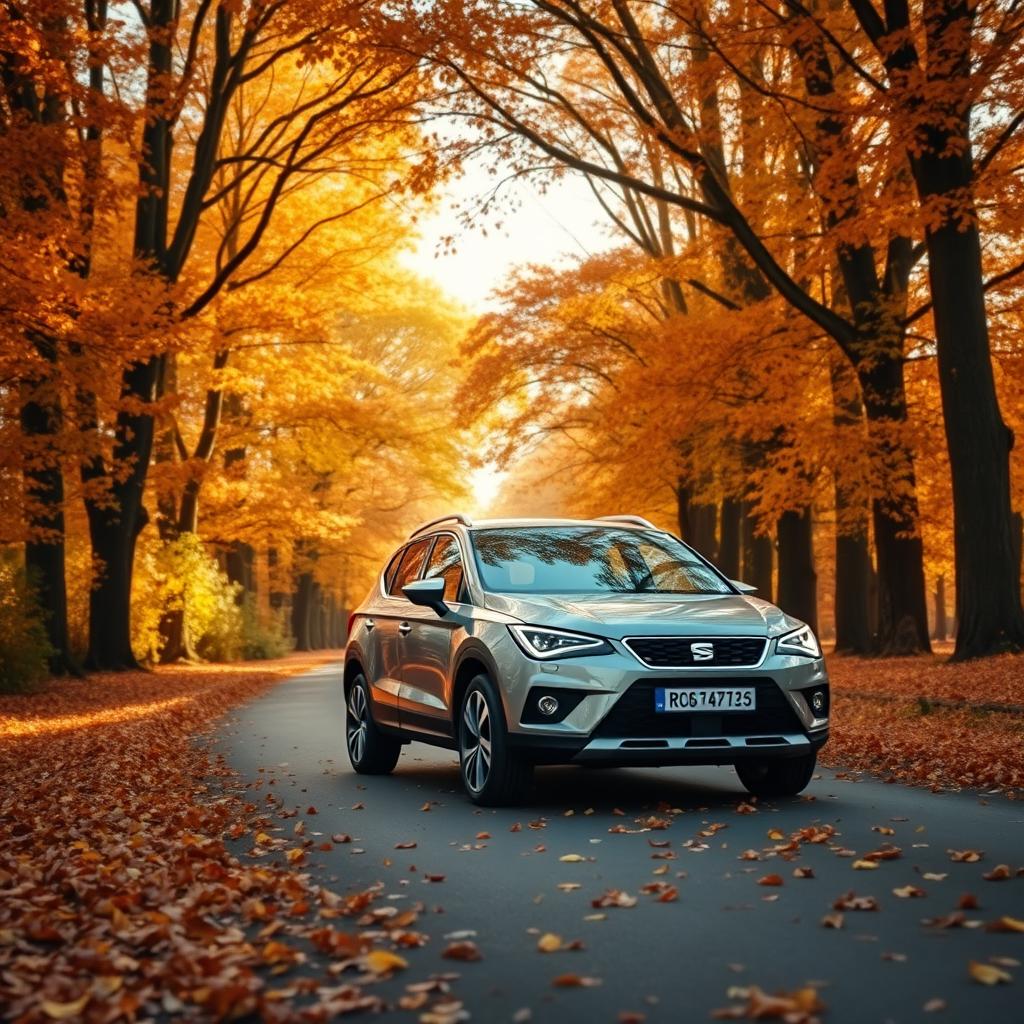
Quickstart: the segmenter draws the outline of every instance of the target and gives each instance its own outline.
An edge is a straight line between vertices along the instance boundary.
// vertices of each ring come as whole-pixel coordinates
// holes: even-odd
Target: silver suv
[[[394,770],[403,744],[415,739],[458,751],[464,785],[473,802],[490,806],[524,799],[536,764],[643,766],[733,764],[744,787],[762,797],[800,793],[813,775],[818,750],[828,738],[829,684],[820,648],[811,628],[727,578],[691,547],[637,516],[611,516],[590,520],[545,519],[473,521],[459,513],[423,524],[391,558],[367,598],[350,618],[344,675],[347,749],[356,772],[381,775]]]

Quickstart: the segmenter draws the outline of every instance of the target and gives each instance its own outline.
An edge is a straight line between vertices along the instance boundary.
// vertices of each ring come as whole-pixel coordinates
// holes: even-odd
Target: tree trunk
[[[935,622],[934,631],[934,639],[938,641],[946,641],[948,634],[948,627],[946,609],[946,599],[945,576],[941,575],[937,577],[934,595]]]
[[[237,541],[230,544],[225,553],[225,571],[230,581],[239,585],[243,588],[243,596],[256,593],[255,556],[255,549],[247,543]]]
[[[743,581],[757,588],[757,594],[765,600],[770,600],[772,595],[773,557],[773,546],[771,537],[757,534],[758,521],[749,502],[743,502],[742,532],[743,548]]]
[[[803,621],[817,632],[817,580],[814,563],[812,529],[812,512],[809,506],[800,511],[787,511],[779,518],[777,528],[779,556],[778,591],[777,604],[788,614]]]
[[[930,652],[927,612],[927,601],[913,453],[891,437],[894,430],[906,422],[907,411],[902,364],[890,359],[861,366],[859,373],[874,465],[887,477],[881,482],[883,494],[872,499],[872,508],[878,580],[878,649],[881,654],[910,655]]]
[[[974,5],[964,0],[944,0],[924,7],[929,82],[940,75],[945,99],[925,110],[911,153],[911,167],[922,206],[937,213],[926,224],[925,239],[943,414],[952,477],[957,631],[954,659],[977,657],[1024,648],[1024,612],[1021,604],[1020,575],[1014,555],[1009,458],[1014,440],[1001,415],[991,362],[980,239],[974,195],[974,162],[971,144],[972,56]],[[893,53],[889,63],[897,66],[899,54]]]
[[[853,535],[836,534],[835,567],[835,653],[864,655],[871,653],[873,649],[870,625],[869,607],[871,583],[871,562],[867,532],[867,517],[865,513],[864,531]]]
[[[869,547],[869,519],[866,481],[851,476],[848,460],[840,460],[834,468],[834,488],[836,512],[834,613],[835,617],[835,652],[862,655],[872,652],[872,635],[869,620],[871,561]],[[859,385],[847,361],[837,353],[832,360],[831,377],[833,404],[833,421],[837,430],[853,436],[839,439],[847,441],[863,438],[864,418]]]
[[[992,370],[982,281],[980,240],[973,216],[966,222],[949,223],[926,233],[935,324],[940,386],[952,478],[956,580],[956,659],[982,656],[1024,647],[1024,615],[1021,608],[1020,575],[1014,551],[1010,497],[1009,455],[1014,436],[1002,420]],[[931,187],[931,194],[952,189],[935,187],[945,176],[939,166],[924,177]],[[928,166],[950,162],[931,159]]]
[[[721,502],[720,517],[720,542],[717,565],[720,571],[730,579],[740,579],[741,539],[741,501],[727,497]]]
[[[303,652],[312,651],[311,611],[313,592],[313,578],[311,572],[303,572],[298,577],[292,605],[292,627],[295,640],[295,650]]]
[[[139,667],[131,646],[131,587],[137,537],[149,520],[142,499],[153,443],[154,421],[151,413],[135,410],[153,403],[161,359],[155,357],[133,365],[125,374],[121,398],[132,400],[131,411],[124,410],[118,415],[113,460],[115,468],[129,467],[123,479],[110,481],[109,488],[112,504],[107,504],[104,497],[87,499],[86,503],[93,554],[93,584],[90,594],[90,640],[87,666],[97,670],[118,670]]]
[[[36,445],[49,445],[46,440],[59,434],[63,418],[60,401],[55,391],[56,381],[52,379],[27,382],[23,389],[26,395],[20,410],[21,429],[28,446],[28,463],[24,471],[24,481],[29,537],[25,544],[26,570],[42,614],[48,639],[54,652],[48,660],[51,674],[80,673],[70,654],[68,631],[65,568],[65,530],[63,473],[57,451],[37,449]],[[36,339],[36,351],[54,367],[56,363],[56,344],[49,339]]]

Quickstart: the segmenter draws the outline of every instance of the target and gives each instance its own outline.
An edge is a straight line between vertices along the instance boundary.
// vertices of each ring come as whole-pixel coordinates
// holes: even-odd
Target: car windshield
[[[728,584],[685,545],[666,534],[654,531],[586,526],[476,529],[471,533],[478,570],[485,590],[501,593],[574,594],[628,593],[725,594],[732,592]]]

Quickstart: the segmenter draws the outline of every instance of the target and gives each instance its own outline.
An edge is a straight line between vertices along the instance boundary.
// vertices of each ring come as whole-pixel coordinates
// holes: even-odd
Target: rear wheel
[[[361,674],[355,677],[349,691],[346,720],[346,743],[350,761],[356,773],[377,775],[390,773],[397,763],[401,750],[401,742],[383,734],[373,720],[370,709],[369,689],[365,677]]]
[[[501,706],[489,678],[481,675],[472,680],[463,697],[459,720],[459,749],[462,780],[472,802],[485,806],[497,806],[520,802],[526,797],[532,781],[533,765],[510,750]]]
[[[740,781],[749,792],[760,797],[781,797],[797,795],[807,786],[813,775],[816,765],[816,752],[793,758],[776,758],[768,760],[754,760],[738,762],[735,767]]]

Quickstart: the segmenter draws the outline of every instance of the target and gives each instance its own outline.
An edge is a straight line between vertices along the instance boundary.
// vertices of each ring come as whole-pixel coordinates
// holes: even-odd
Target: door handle
[[[402,622],[398,627],[398,631],[404,636],[410,634],[412,627],[408,622]]]
[[[368,631],[372,631],[375,627],[375,621],[371,618],[366,618],[365,621],[365,627]]]

